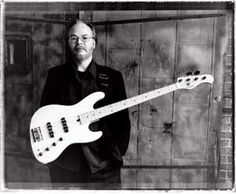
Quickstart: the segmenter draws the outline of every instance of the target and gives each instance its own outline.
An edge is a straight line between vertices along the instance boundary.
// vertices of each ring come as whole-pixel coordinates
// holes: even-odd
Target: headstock
[[[214,81],[214,79],[212,75],[206,74],[202,74],[204,75],[191,75],[184,77],[179,77],[177,80],[176,85],[178,89],[192,89],[196,87],[201,84],[205,83],[212,84]]]

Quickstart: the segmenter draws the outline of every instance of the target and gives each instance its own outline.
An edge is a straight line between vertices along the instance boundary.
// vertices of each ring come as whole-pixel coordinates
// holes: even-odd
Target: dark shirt
[[[105,99],[98,102],[95,107],[103,106],[126,98],[126,96],[123,79],[120,72],[110,69],[110,68],[97,65],[93,60],[85,72],[80,72],[74,69],[72,64],[65,64],[54,68],[50,70],[48,76],[41,100],[41,106],[49,104],[53,104],[72,105],[80,101],[88,95],[96,91],[103,91],[106,95]],[[85,173],[95,173],[109,165],[120,166],[122,165],[122,155],[124,155],[128,146],[130,127],[130,123],[127,110],[125,110],[102,119],[98,122],[91,125],[91,130],[103,130],[103,136],[99,139],[97,141],[85,144],[75,144],[71,145],[60,155],[58,159],[50,164],[48,165],[57,165],[66,169],[76,171],[82,174]]]

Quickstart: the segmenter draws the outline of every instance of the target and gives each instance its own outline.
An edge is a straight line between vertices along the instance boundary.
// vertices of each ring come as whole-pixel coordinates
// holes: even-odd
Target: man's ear
[[[93,49],[97,48],[96,47],[96,42],[93,38]]]

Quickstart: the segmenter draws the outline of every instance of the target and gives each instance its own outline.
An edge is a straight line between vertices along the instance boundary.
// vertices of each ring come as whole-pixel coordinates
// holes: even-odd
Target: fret
[[[142,103],[157,97],[171,92],[177,90],[177,88],[175,84],[174,84],[165,87],[161,89],[156,89],[156,90],[141,94],[137,96],[127,99],[99,108],[93,110],[82,114],[81,116],[80,114],[81,123],[83,123],[92,122],[109,115],[120,111],[131,107]]]

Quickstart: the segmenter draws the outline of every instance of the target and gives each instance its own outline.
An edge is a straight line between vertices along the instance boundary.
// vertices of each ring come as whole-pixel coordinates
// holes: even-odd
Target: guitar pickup
[[[65,117],[61,118],[61,122],[64,130],[64,132],[68,132],[69,131],[68,128],[67,122],[65,118],[63,118]]]
[[[43,140],[41,131],[40,127],[35,128],[31,129],[31,131],[34,143],[35,142],[39,142]]]
[[[47,127],[50,138],[53,138],[54,137],[54,133],[52,129],[52,126],[50,122],[48,122],[47,125]]]

